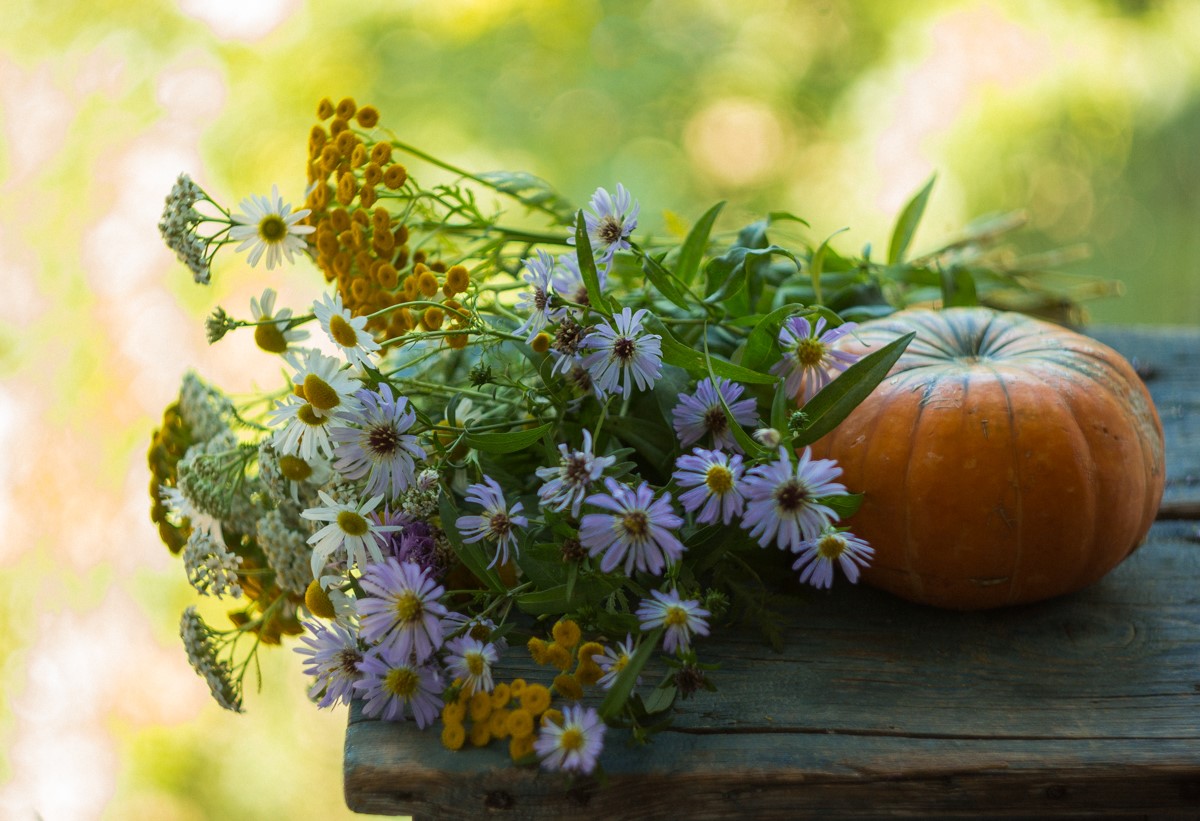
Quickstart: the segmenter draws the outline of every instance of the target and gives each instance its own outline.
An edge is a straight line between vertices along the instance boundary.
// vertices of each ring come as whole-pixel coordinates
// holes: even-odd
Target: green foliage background
[[[1087,303],[1096,322],[1193,324],[1200,320],[1197,232],[1200,183],[1194,136],[1200,126],[1200,6],[1186,2],[788,2],[784,0],[447,0],[432,2],[69,0],[7,2],[0,34],[0,278],[5,295],[0,314],[0,703],[0,816],[212,818],[340,817],[341,712],[320,714],[306,703],[298,664],[286,650],[267,661],[262,695],[248,694],[248,716],[224,715],[206,699],[174,635],[179,611],[191,598],[178,563],[168,560],[147,522],[142,447],[187,365],[236,372],[229,350],[205,350],[201,318],[217,303],[239,306],[268,284],[309,300],[320,286],[319,274],[304,265],[274,277],[227,260],[210,290],[197,289],[158,241],[154,222],[176,172],[188,171],[229,205],[276,182],[292,202],[302,198],[305,139],[320,96],[373,103],[402,138],[467,168],[530,170],[582,205],[598,185],[626,184],[642,202],[643,226],[658,233],[684,228],[718,199],[729,199],[721,227],[741,226],[766,210],[785,209],[809,219],[816,241],[844,227],[839,248],[884,247],[896,212],[934,171],[939,178],[913,250],[951,238],[971,217],[1027,208],[1030,224],[1017,240],[1026,253],[1086,242],[1092,255],[1065,271],[1123,281],[1126,296]],[[91,803],[76,807],[62,797],[73,789]],[[79,693],[54,712],[55,693]]]

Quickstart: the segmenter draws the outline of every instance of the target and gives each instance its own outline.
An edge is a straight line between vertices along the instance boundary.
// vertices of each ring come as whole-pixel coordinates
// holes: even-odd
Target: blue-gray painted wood
[[[1061,599],[997,611],[958,614],[907,603],[879,591],[842,584],[827,592],[801,591],[788,606],[785,651],[776,655],[752,631],[722,630],[701,645],[704,661],[720,661],[716,693],[700,693],[680,705],[674,725],[645,747],[629,748],[615,729],[603,757],[608,783],[572,782],[556,774],[512,766],[500,745],[452,753],[441,747],[437,733],[365,719],[352,707],[344,751],[347,805],[357,811],[431,818],[690,818],[1079,817],[1083,815],[1200,818],[1200,523],[1183,517],[1200,497],[1200,331],[1109,330],[1096,335],[1139,362],[1163,417],[1168,455],[1167,519],[1156,524],[1147,543],[1096,586]],[[506,655],[502,676],[549,679],[517,648]]]

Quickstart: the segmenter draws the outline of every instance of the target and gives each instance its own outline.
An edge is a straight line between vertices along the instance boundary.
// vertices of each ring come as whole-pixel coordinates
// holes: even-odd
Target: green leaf
[[[800,447],[811,444],[834,429],[842,421],[866,398],[885,377],[915,336],[915,332],[910,332],[860,360],[834,379],[802,408],[809,419],[793,438],[793,446]]]
[[[667,710],[673,705],[677,695],[677,687],[673,684],[667,684],[669,685],[656,687],[645,700],[644,705],[645,712],[650,715],[662,712]]]
[[[589,306],[607,318],[612,316],[601,289],[590,240],[582,210],[576,213],[575,234],[576,252],[582,278],[588,295]]]
[[[735,295],[748,285],[752,263],[777,254],[786,257],[799,267],[795,255],[787,249],[775,244],[764,248],[751,248],[740,246],[731,247],[723,256],[711,259],[706,267],[707,289],[705,301],[711,304],[726,300]]]
[[[917,227],[922,216],[936,178],[935,174],[925,185],[906,205],[899,217],[893,232],[889,248],[888,259],[888,265],[894,265],[901,263],[915,234]]]
[[[862,505],[863,493],[854,493],[841,495],[822,497],[816,500],[820,504],[830,507],[836,514],[839,521],[852,517]]]
[[[547,432],[553,427],[552,423],[546,423],[536,428],[522,431],[492,432],[472,433],[469,429],[465,435],[465,443],[471,447],[484,452],[495,454],[505,454],[517,452],[535,443]]]
[[[777,356],[777,338],[783,322],[790,316],[804,312],[804,305],[797,303],[789,303],[774,310],[761,319],[752,330],[746,341],[741,360],[742,366],[755,371],[765,371]]]
[[[796,215],[786,211],[770,211],[767,216],[768,222],[772,223],[784,221],[790,221],[800,223],[807,227],[811,227],[809,223],[804,219]]]
[[[606,721],[615,717],[623,710],[641,672],[657,647],[665,628],[659,627],[642,637],[641,644],[618,676],[599,708],[599,716]]]
[[[787,430],[792,408],[792,398],[787,394],[784,384],[779,384],[776,389],[772,403],[770,423],[772,428],[782,432]]]
[[[848,226],[838,230],[824,240],[812,255],[809,268],[810,277],[816,298],[816,302],[820,304],[824,302],[820,280],[824,267],[826,255],[829,249],[829,243],[835,236],[848,230]]]
[[[651,332],[662,336],[661,345],[664,362],[683,369],[694,377],[700,378],[709,375],[709,367],[703,354],[676,339],[658,317],[647,315],[643,323]],[[773,384],[777,378],[768,374],[762,373],[714,357],[711,361],[713,373],[735,381],[754,384]]]
[[[513,197],[528,207],[543,209],[557,214],[564,223],[569,223],[573,205],[554,190],[546,181],[527,172],[494,171],[477,174],[478,178],[500,191]]]
[[[676,273],[680,280],[686,283],[691,283],[698,272],[700,263],[705,252],[714,222],[725,205],[723,201],[715,204],[693,225],[681,247],[676,267]]]
[[[953,269],[940,271],[943,307],[973,307],[979,305],[975,281],[970,271],[964,268],[955,268]]]
[[[761,454],[763,450],[745,431],[735,417],[722,392],[718,390],[715,393],[726,416],[728,428],[735,440],[747,455]],[[714,361],[710,356],[707,343],[707,339],[705,336],[703,353],[710,380],[715,387],[718,383],[712,368]]]
[[[464,543],[457,528],[458,511],[447,494],[443,492],[439,499],[439,506],[442,528],[457,556],[472,574],[489,587],[493,592],[502,593],[506,591],[505,586],[493,569],[488,567],[489,561],[478,543],[468,544]]]
[[[682,309],[689,310],[690,306],[679,287],[675,283],[675,276],[662,265],[659,261],[648,255],[642,255],[642,269],[648,279],[661,295]]]

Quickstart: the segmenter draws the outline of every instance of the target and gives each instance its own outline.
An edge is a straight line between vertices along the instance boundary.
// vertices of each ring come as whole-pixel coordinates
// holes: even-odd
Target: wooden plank
[[[703,659],[722,663],[714,678],[720,689],[683,702],[673,725],[644,748],[625,747],[621,731],[610,731],[604,787],[512,765],[501,746],[452,753],[441,747],[436,733],[362,718],[359,705],[352,706],[345,750],[346,803],[356,811],[434,818],[475,818],[483,814],[522,818],[559,818],[583,814],[598,818],[1079,817],[1115,817],[1151,813],[1158,817],[1200,818],[1200,526],[1200,330],[1100,328],[1093,334],[1129,357],[1142,372],[1163,420],[1167,453],[1167,482],[1163,509],[1147,543],[1102,582],[1067,598],[998,611],[958,614],[913,605],[876,590],[841,585],[831,592],[803,591],[787,606],[787,647],[778,655],[745,630],[723,630],[702,645]],[[548,680],[518,647],[504,657],[502,675]]]

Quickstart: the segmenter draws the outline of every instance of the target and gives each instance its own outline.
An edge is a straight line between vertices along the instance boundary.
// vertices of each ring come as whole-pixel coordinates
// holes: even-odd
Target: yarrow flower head
[[[355,317],[343,306],[341,294],[325,294],[322,299],[314,301],[313,311],[323,330],[345,355],[350,365],[366,368],[371,365],[369,354],[377,352],[381,349],[380,345],[366,329],[367,318],[363,316]]]
[[[451,675],[461,680],[463,687],[469,695],[478,692],[492,692],[494,685],[492,670],[498,659],[497,647],[468,635],[464,635],[449,642],[446,647],[449,652],[446,662],[446,666]]]
[[[743,485],[747,502],[741,525],[764,547],[774,541],[779,548],[798,552],[804,540],[816,538],[830,523],[838,518],[834,510],[820,501],[824,497],[847,494],[845,486],[834,481],[842,472],[834,460],[812,459],[811,450],[807,446],[794,466],[786,449],[781,447],[775,461],[753,467],[747,471]]]
[[[196,202],[206,198],[205,194],[187,174],[181,174],[166,199],[163,213],[158,226],[164,242],[191,271],[195,282],[207,285],[211,277],[209,249],[209,239],[200,236],[197,232],[197,227],[205,218],[194,207]]]
[[[239,252],[250,250],[248,261],[251,266],[256,266],[262,257],[266,254],[266,266],[269,271],[282,264],[283,256],[287,257],[289,263],[294,262],[294,253],[305,249],[305,241],[303,237],[315,230],[314,226],[298,224],[312,212],[306,208],[292,213],[290,204],[285,204],[279,194],[277,186],[273,186],[270,197],[253,195],[243,200],[239,206],[241,212],[233,215],[233,226],[228,234],[233,241],[242,241],[235,250]]]
[[[648,632],[660,627],[665,627],[663,646],[666,653],[685,652],[689,649],[692,635],[706,636],[710,634],[707,617],[711,615],[709,611],[701,607],[698,600],[681,600],[677,590],[673,589],[667,594],[657,590],[651,590],[652,599],[643,599],[636,613],[642,630]]]
[[[841,567],[843,572],[851,583],[856,583],[859,577],[859,568],[868,566],[875,552],[865,541],[849,532],[828,527],[815,538],[807,540],[800,545],[800,556],[793,565],[793,570],[801,571],[799,579],[801,583],[810,583],[817,588],[831,588],[833,579],[835,562]]]
[[[328,523],[309,538],[308,542],[313,545],[312,566],[314,579],[319,576],[330,556],[340,549],[344,549],[348,560],[362,568],[372,559],[377,562],[383,559],[380,547],[384,533],[397,527],[380,525],[367,517],[383,500],[380,494],[358,504],[337,502],[323,490],[317,493],[325,506],[307,509],[301,513],[302,517],[309,520]]]
[[[306,657],[303,666],[304,672],[315,679],[308,693],[309,698],[317,703],[320,708],[330,707],[340,703],[349,704],[353,694],[353,684],[362,677],[357,665],[364,659],[355,632],[335,622],[328,625],[315,621],[304,621],[303,626],[306,632],[300,639],[304,646],[294,648],[294,652]]]
[[[309,336],[308,331],[297,328],[287,328],[293,313],[289,307],[274,313],[276,293],[272,288],[266,288],[260,298],[251,297],[251,313],[256,324],[254,334],[255,342],[260,349],[270,353],[283,354],[287,352],[291,343],[303,340]]]
[[[538,468],[535,472],[537,476],[545,481],[538,493],[540,503],[557,512],[570,508],[572,516],[578,517],[584,499],[593,483],[601,477],[604,470],[616,462],[616,456],[595,456],[592,452],[592,435],[586,428],[583,432],[583,445],[581,450],[569,450],[566,444],[559,444],[558,448],[561,455],[559,466]]]
[[[410,661],[407,656],[399,656],[377,649],[366,654],[358,666],[363,676],[353,685],[364,701],[363,708],[364,715],[390,721],[404,720],[410,712],[418,728],[423,728],[435,722],[442,705],[440,676],[434,667]]]
[[[611,572],[624,561],[625,574],[631,575],[635,569],[661,576],[667,564],[680,558],[686,548],[673,533],[684,521],[672,511],[670,492],[656,499],[648,483],[644,482],[635,490],[608,477],[605,483],[608,492],[589,496],[586,503],[612,512],[584,515],[579,530],[579,539],[592,557],[604,554],[599,567],[605,572]]]
[[[618,182],[615,197],[602,187],[597,188],[590,201],[591,212],[584,212],[585,225],[598,266],[608,266],[616,252],[631,248],[629,239],[636,227],[640,206],[622,184]],[[569,238],[567,242],[573,244],[573,238]]]
[[[681,487],[689,489],[679,495],[680,502],[688,512],[700,511],[695,521],[703,524],[714,523],[719,519],[725,524],[729,524],[733,518],[742,514],[744,503],[741,487],[743,475],[742,456],[738,454],[731,455],[715,450],[695,449],[692,454],[681,455],[676,461],[676,470],[673,475]]]
[[[448,610],[438,601],[445,589],[429,576],[426,570],[411,562],[401,562],[389,557],[385,561],[368,566],[360,582],[367,595],[357,601],[362,639],[377,645],[397,658],[414,658],[417,663],[423,662],[442,646],[444,631],[443,619]]]
[[[534,743],[534,748],[541,761],[541,766],[546,769],[588,775],[594,770],[603,746],[604,735],[607,728],[595,709],[578,705],[567,705],[562,712],[562,722],[548,721],[544,723],[538,737]]]
[[[485,539],[496,543],[495,554],[489,567],[508,562],[510,547],[515,554],[517,550],[517,529],[525,528],[528,523],[527,517],[520,515],[524,505],[518,501],[510,509],[505,499],[503,490],[493,478],[484,475],[482,482],[470,485],[467,489],[466,501],[484,507],[483,515],[470,515],[458,517],[456,526],[462,535],[464,543],[471,544]]]
[[[770,368],[770,373],[779,376],[786,376],[785,390],[789,395],[802,397],[802,402],[806,402],[830,382],[836,373],[844,370],[859,359],[855,355],[832,348],[833,343],[856,328],[856,323],[848,322],[837,327],[823,332],[827,322],[824,317],[818,317],[815,325],[811,325],[806,317],[792,316],[785,322],[778,335],[778,342],[785,356]]]
[[[556,309],[551,306],[553,257],[545,251],[538,249],[538,257],[524,260],[526,272],[523,279],[529,286],[529,290],[520,293],[521,300],[515,306],[518,311],[529,313],[524,323],[514,331],[519,335],[525,334],[529,343],[549,323],[562,314],[562,309]]]
[[[718,377],[715,387],[711,379],[705,378],[699,382],[694,395],[682,394],[673,411],[673,425],[682,447],[688,447],[708,434],[712,434],[714,448],[742,452],[742,448],[737,442],[730,427],[728,417],[721,402],[722,397],[733,415],[735,423],[748,426],[757,423],[756,402],[753,398],[738,400],[745,388],[741,385]]]
[[[417,418],[406,397],[394,397],[390,386],[385,383],[379,386],[378,391],[359,390],[355,395],[359,407],[340,416],[330,435],[336,454],[335,469],[344,477],[354,480],[366,478],[366,494],[383,494],[388,499],[396,499],[413,484],[417,460],[426,459],[426,453],[415,436],[407,433]]]
[[[644,332],[641,319],[648,313],[647,309],[639,309],[636,313],[626,306],[619,315],[614,316],[612,326],[606,322],[599,323],[580,343],[580,348],[593,351],[585,356],[581,364],[587,370],[600,393],[630,395],[635,384],[638,390],[649,390],[661,375],[661,336]]]

